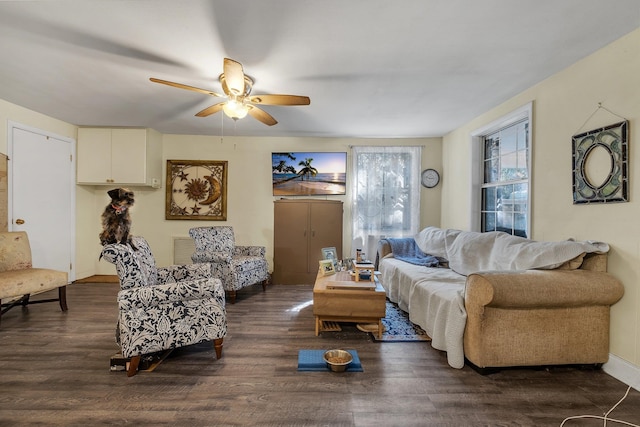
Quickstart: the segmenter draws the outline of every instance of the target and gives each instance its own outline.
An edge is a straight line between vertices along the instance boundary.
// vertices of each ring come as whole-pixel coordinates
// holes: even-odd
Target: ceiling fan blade
[[[310,98],[305,96],[289,95],[285,95],[265,94],[263,95],[256,95],[249,98],[250,102],[255,104],[270,105],[310,105]]]
[[[269,126],[274,126],[277,122],[271,115],[267,113],[263,110],[255,106],[251,106],[248,111],[248,114],[254,118]]]
[[[243,70],[242,64],[229,58],[224,58],[224,78],[226,82],[227,87],[231,93],[237,96],[244,94],[245,90],[245,78]]]
[[[197,117],[206,117],[210,115],[218,112],[222,110],[226,102],[220,102],[222,103],[215,104],[211,106],[204,109],[196,114]]]
[[[218,97],[223,97],[225,96],[212,91],[195,87],[174,82],[159,79],[155,78],[150,78],[150,81],[157,83],[163,84],[174,87],[193,91],[213,96]]]

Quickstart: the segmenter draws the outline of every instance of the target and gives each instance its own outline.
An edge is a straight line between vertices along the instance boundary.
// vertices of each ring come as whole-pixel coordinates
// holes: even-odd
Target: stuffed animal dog
[[[129,210],[134,204],[134,193],[130,190],[126,188],[116,188],[107,192],[111,199],[111,203],[106,206],[102,216],[102,222],[103,230],[100,234],[100,241],[103,246],[109,244],[114,243],[129,244],[135,251],[137,249],[132,242],[130,237],[131,221]]]

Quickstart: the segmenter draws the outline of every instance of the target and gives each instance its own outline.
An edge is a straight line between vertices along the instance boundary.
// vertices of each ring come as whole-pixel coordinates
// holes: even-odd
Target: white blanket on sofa
[[[606,243],[594,242],[579,242],[571,240],[559,242],[539,242],[497,232],[481,233],[439,229],[435,227],[427,227],[414,238],[422,251],[428,254],[448,259],[450,269],[425,267],[409,264],[389,256],[380,260],[381,282],[387,293],[387,297],[409,313],[410,320],[424,329],[431,338],[433,347],[446,352],[449,365],[455,368],[462,368],[464,364],[463,336],[467,317],[464,305],[464,290],[467,274],[480,271],[570,268],[579,268],[585,253],[605,253],[610,249]]]
[[[386,291],[387,297],[404,311],[408,312],[410,321],[422,327],[432,339],[431,345],[438,350],[446,351],[449,365],[455,368],[462,368],[464,364],[463,335],[466,322],[466,314],[463,295],[466,278],[450,269],[425,267],[411,264],[392,257],[382,258],[379,268],[382,274],[380,280]]]
[[[572,269],[579,267],[585,254],[594,252],[601,253],[608,253],[609,247],[606,243],[598,242],[581,242],[570,240],[555,242],[540,242],[499,232],[480,233],[476,232],[460,232],[451,243],[447,242],[447,258],[451,269],[465,276],[475,272],[496,270],[501,271],[539,269],[555,269],[574,259],[579,258],[574,266],[566,266]]]

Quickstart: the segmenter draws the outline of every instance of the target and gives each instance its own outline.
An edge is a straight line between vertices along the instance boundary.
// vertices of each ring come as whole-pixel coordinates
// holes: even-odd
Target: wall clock
[[[428,188],[432,188],[438,185],[440,179],[440,175],[436,170],[432,169],[425,169],[421,175],[421,182],[424,187]]]
[[[166,219],[207,220],[226,220],[227,190],[227,161],[217,161],[167,160],[166,201]]]

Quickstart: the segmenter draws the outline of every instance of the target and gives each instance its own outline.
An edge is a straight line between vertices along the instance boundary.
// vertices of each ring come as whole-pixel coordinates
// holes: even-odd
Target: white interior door
[[[9,231],[27,231],[32,251],[33,267],[48,268],[68,272],[70,281],[76,280],[73,265],[75,257],[75,162],[73,154],[75,150],[75,140],[51,135],[39,130],[11,123],[9,130]]]

